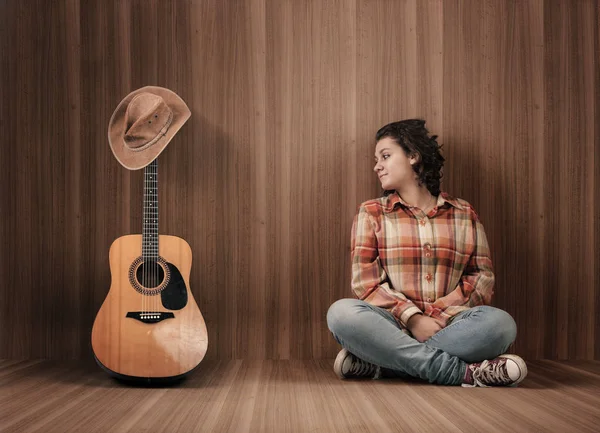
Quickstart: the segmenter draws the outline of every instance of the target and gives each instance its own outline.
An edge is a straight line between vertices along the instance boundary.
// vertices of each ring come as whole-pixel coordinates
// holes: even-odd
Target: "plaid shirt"
[[[352,268],[352,289],[359,299],[390,311],[404,329],[409,319],[414,314],[422,313],[433,318],[444,328],[453,316],[471,307],[490,304],[493,293],[494,277],[488,244],[484,229],[474,208],[465,200],[454,198],[444,192],[439,195],[436,205],[426,216],[423,211],[404,202],[396,191],[387,196],[367,201],[361,204],[353,223],[351,246]]]

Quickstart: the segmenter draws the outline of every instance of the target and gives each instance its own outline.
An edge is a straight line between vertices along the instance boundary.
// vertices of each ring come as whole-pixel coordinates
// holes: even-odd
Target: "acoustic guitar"
[[[91,338],[93,353],[98,364],[114,378],[152,383],[171,382],[185,377],[200,364],[207,350],[208,338],[205,322],[190,290],[189,281],[192,258],[191,248],[186,241],[178,237],[158,234],[159,209],[158,203],[157,159],[145,167],[143,233],[123,236],[115,240],[108,251],[112,281],[109,292],[94,321]]]

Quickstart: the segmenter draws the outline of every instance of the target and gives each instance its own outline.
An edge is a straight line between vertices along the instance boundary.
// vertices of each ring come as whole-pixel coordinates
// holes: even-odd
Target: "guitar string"
[[[146,277],[147,273],[147,240],[148,218],[148,211],[147,196],[148,184],[149,168],[145,168],[144,191],[144,222],[145,220],[143,236],[142,238],[144,271],[143,276],[143,282],[142,286],[146,287],[147,283]],[[144,293],[142,296],[142,313],[145,317],[145,303],[146,299]],[[146,243],[143,242],[146,241]]]
[[[150,234],[150,274],[151,280],[149,286],[154,286],[154,268],[155,264],[154,257],[155,248],[154,239],[154,226],[155,222],[154,218],[155,216],[154,207],[154,196],[152,193],[152,189],[154,186],[154,168],[157,161],[153,161],[151,165],[150,172],[151,173],[149,186],[151,191],[150,196],[150,201],[149,201],[151,210],[150,213],[151,217]],[[151,294],[148,295],[149,307],[149,314],[153,314],[153,299]]]
[[[150,190],[149,197],[150,198],[149,202],[150,210],[149,214],[151,219],[150,218],[149,233],[150,252],[149,259],[149,272],[150,276],[149,287],[153,286],[154,247],[153,241],[154,242],[153,238],[154,230],[153,230],[155,221],[154,218],[153,202],[154,196],[153,198],[152,190],[154,183],[154,169],[155,161],[153,161],[150,166],[150,179],[149,186]],[[151,294],[148,295],[148,313],[152,315],[152,298]]]
[[[158,179],[158,165],[156,165],[155,184],[156,211],[156,231],[155,229],[156,237],[156,253],[157,265],[156,269],[157,273],[157,285],[162,284],[162,279],[160,278],[161,272],[160,274],[161,269],[158,261],[160,257],[160,252],[159,250],[160,246],[159,223],[159,212]],[[161,291],[158,291],[155,297],[156,311],[158,312],[162,309],[161,298]],[[163,272],[163,277],[165,275]]]
[[[151,193],[149,195],[149,214],[150,218],[149,233],[149,247],[150,245],[149,253],[149,282],[148,286],[151,287],[152,286],[153,268],[153,229],[154,220],[151,218],[154,218],[154,213],[152,209],[153,203],[153,197]],[[153,180],[153,173],[154,161],[150,166],[150,180],[148,186],[152,192]],[[150,315],[152,312],[152,303],[151,294],[147,295],[148,307],[148,314]]]
[[[153,218],[151,228],[151,252],[152,256],[151,263],[151,270],[152,274],[151,285],[154,290],[155,287],[155,270],[156,262],[155,255],[156,249],[155,228],[156,220]],[[156,161],[153,161],[151,171],[152,173],[150,186],[151,190],[150,198],[151,196],[152,217],[155,218],[156,210],[155,201],[154,203],[155,195],[155,182],[156,180],[155,175]],[[154,304],[154,297],[152,293],[149,298],[150,304],[150,313],[153,315],[155,311]]]
[[[158,219],[155,219],[155,224],[153,225],[154,235],[154,245],[155,263],[153,268],[155,273],[153,285],[157,288],[158,282],[158,232],[157,227]],[[157,173],[157,163],[156,161],[154,167],[153,188],[153,198],[155,201],[153,206],[155,217],[159,216],[158,215],[158,208]],[[153,294],[154,312],[158,311],[157,299],[157,295]]]
[[[147,224],[147,216],[145,196],[147,187],[147,167],[144,170],[144,196],[142,200],[143,204],[143,217],[142,244],[142,257],[141,264],[143,272],[140,276],[142,281],[138,281],[142,288],[144,287],[145,269],[145,245],[144,243]],[[144,298],[142,295],[141,304],[142,302],[141,313],[143,319],[144,313]]]
[[[151,283],[149,280],[151,276],[152,249],[152,232],[151,227],[153,214],[151,210],[152,205],[151,196],[152,195],[148,194],[148,199],[146,203],[148,208],[148,217],[150,222],[147,226],[147,244],[148,252],[147,257],[148,261],[147,268],[147,278],[148,278],[146,283],[147,287],[151,287]],[[148,169],[149,174],[149,178],[147,181],[147,188],[146,192],[147,194],[152,185],[152,162]],[[150,301],[148,293],[145,297],[147,306],[146,314],[149,315],[151,310],[151,306]]]
[[[152,229],[153,219],[154,215],[151,209],[152,207],[152,196],[153,195],[149,194],[149,200],[147,203],[149,207],[148,211],[150,224],[148,226],[148,241],[149,245],[148,264],[148,277],[151,278],[152,254]],[[149,178],[148,187],[151,192],[152,185],[153,163],[150,164],[149,171]],[[148,297],[151,295],[146,295],[147,305],[148,310],[147,312],[148,316],[151,312],[151,299]],[[152,285],[150,280],[147,284],[149,288]]]
[[[154,213],[156,218],[152,227],[154,228],[154,246],[155,244],[154,253],[155,254],[154,261],[154,271],[155,275],[154,282],[154,287],[158,287],[160,274],[158,260],[159,254],[158,249],[159,245],[158,240],[158,160],[154,160],[154,183],[153,188],[154,194],[151,196],[155,199],[154,208]],[[158,300],[159,296],[158,293],[153,295],[154,303],[154,311],[158,313]]]
[[[149,226],[150,217],[149,206],[149,197],[148,193],[149,189],[149,178],[151,178],[151,166],[145,167],[144,192],[144,219],[143,246],[143,258],[144,266],[143,285],[146,289],[149,285],[149,272],[148,268],[149,264]],[[142,293],[142,307],[143,315],[146,316],[147,312],[147,293]]]
[[[149,248],[149,252],[148,256],[149,266],[148,268],[149,272],[149,278],[151,277],[152,273],[153,248],[152,247],[152,228],[154,223],[153,219],[154,215],[152,211],[152,194],[148,193],[149,218],[150,224],[148,225],[149,237],[148,235]],[[149,175],[150,173],[148,184],[149,190],[150,192],[152,187],[153,171],[153,166],[154,162],[152,162],[149,168]],[[148,304],[148,314],[152,313],[151,312],[151,299],[149,294],[146,296]],[[148,282],[148,288],[152,285],[151,281]]]
[[[156,219],[152,219],[152,234],[151,238],[152,240],[152,268],[152,288],[154,289],[156,286],[156,251],[158,246],[156,243]],[[152,217],[156,218],[156,202],[154,201],[156,196],[156,161],[153,161],[152,166],[152,176],[150,186],[152,193],[150,196],[152,200]],[[154,294],[150,294],[150,300],[152,305],[151,312],[153,315],[156,311]]]

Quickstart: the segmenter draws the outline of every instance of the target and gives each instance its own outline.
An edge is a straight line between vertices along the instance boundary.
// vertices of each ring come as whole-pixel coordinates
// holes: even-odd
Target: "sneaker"
[[[367,362],[355,356],[346,349],[342,349],[337,356],[334,363],[334,371],[340,379],[349,378],[368,377],[375,378],[378,369],[376,365]]]
[[[523,359],[516,355],[505,354],[491,360],[486,360],[480,363],[473,363],[468,365],[464,381],[462,387],[478,387],[501,386],[514,386],[521,382],[527,375],[527,367]]]

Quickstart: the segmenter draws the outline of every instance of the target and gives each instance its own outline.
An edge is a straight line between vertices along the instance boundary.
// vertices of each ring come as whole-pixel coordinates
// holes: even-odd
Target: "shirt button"
[[[424,226],[426,223],[427,222],[423,219],[422,219],[419,221],[420,225]]]
[[[425,278],[427,282],[431,282],[432,280],[432,276],[431,274],[427,274],[425,277]]]
[[[432,302],[432,299],[431,298],[427,298],[426,301],[428,302]]]

